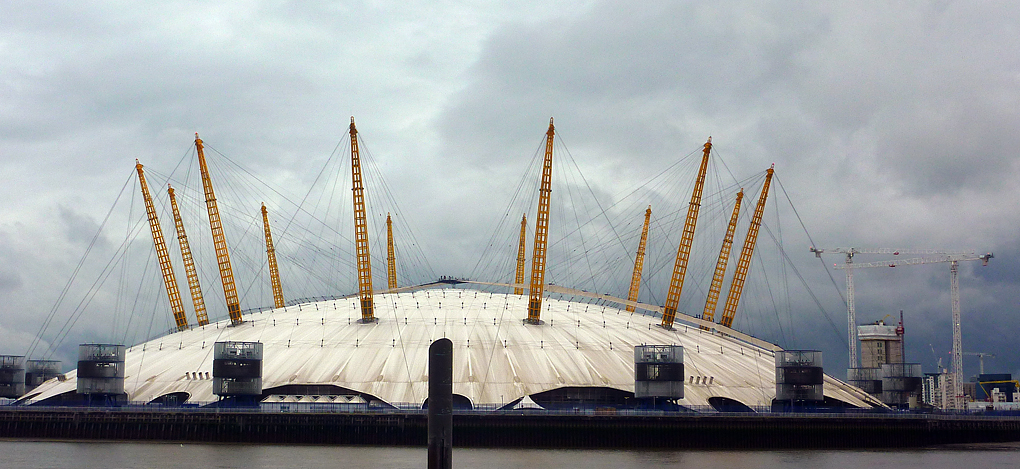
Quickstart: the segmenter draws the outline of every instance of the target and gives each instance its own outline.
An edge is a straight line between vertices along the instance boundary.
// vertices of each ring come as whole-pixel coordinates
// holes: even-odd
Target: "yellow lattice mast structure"
[[[710,286],[702,319],[710,322],[714,322],[714,313],[715,313],[731,250],[736,227],[743,196],[743,189],[741,189],[737,195],[734,207],[722,245],[713,277],[712,282]],[[708,329],[705,325],[701,329]]]
[[[650,204],[645,213],[644,223],[636,255],[632,279],[628,296],[628,301],[632,302],[636,302],[638,298],[645,254],[647,238],[651,213]],[[632,304],[628,304],[625,309],[630,312],[634,312],[636,308]]]
[[[774,166],[767,170],[765,181],[742,249],[726,301],[722,318],[720,320],[720,324],[726,327],[731,327],[733,322],[752,257],[763,215],[765,205],[774,171]]]
[[[667,329],[671,329],[675,318],[680,296],[682,291],[688,262],[701,202],[702,195],[711,147],[711,136],[704,146],[702,160],[691,199],[677,254],[676,260],[663,311],[661,326]]]
[[[515,284],[519,285],[523,285],[525,276],[526,235],[526,228],[527,224],[526,219],[526,215],[522,215],[521,227],[520,230],[516,268],[515,275]],[[514,295],[523,295],[523,287],[514,287]]]
[[[168,192],[174,218],[178,241],[179,243],[188,281],[190,292],[199,326],[203,326],[208,324],[208,318],[196,268],[190,248],[189,243],[178,207],[175,195],[174,189],[168,185]]]
[[[364,192],[357,135],[354,119],[352,116],[349,131],[351,142],[353,204],[354,212],[356,252],[357,260],[357,270],[362,317],[361,321],[365,323],[374,322],[376,319],[374,315],[374,303],[367,223],[367,218],[364,199]]]
[[[147,215],[164,282],[168,295],[172,312],[178,332],[188,328],[188,324],[183,307],[167,248],[149,190],[144,176],[143,165],[136,160],[136,166]]]
[[[386,222],[387,226],[387,285],[390,290],[398,288],[397,279],[395,249],[391,218],[390,213],[388,213]]]
[[[547,244],[551,186],[553,149],[555,131],[552,117],[547,132],[546,146],[540,190],[538,211],[536,218],[536,227],[534,245],[532,253],[532,261],[527,323],[532,324],[540,324],[540,318],[544,285],[544,281],[547,252]]]
[[[265,241],[266,245],[271,284],[274,300],[274,306],[281,309],[285,304],[276,256],[268,218],[268,212],[266,207],[263,202],[261,212],[264,224]]]
[[[227,309],[232,325],[236,325],[242,323],[242,317],[226,241],[222,226],[214,192],[204,154],[204,145],[196,132],[195,143],[199,161],[201,175],[214,246],[224,292]]]

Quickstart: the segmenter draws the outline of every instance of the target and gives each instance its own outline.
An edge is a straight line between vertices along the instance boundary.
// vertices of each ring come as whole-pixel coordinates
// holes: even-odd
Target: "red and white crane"
[[[856,254],[889,254],[894,255],[907,254],[930,255],[946,255],[967,254],[958,252],[949,252],[944,250],[928,249],[856,248],[852,247],[846,248],[839,247],[831,249],[817,249],[811,246],[809,250],[819,258],[825,253],[832,254],[845,254],[845,266],[841,268],[846,270],[846,283],[847,293],[846,297],[849,352],[849,368],[859,368],[858,344],[855,311],[853,269],[862,264],[854,264],[853,259]]]
[[[980,255],[970,253],[959,253],[941,254],[936,256],[878,262],[853,264],[848,260],[847,265],[836,265],[835,269],[847,269],[849,278],[852,269],[883,267],[891,267],[915,265],[938,263],[950,263],[950,278],[953,333],[952,369],[953,377],[953,391],[952,408],[959,409],[963,407],[962,376],[962,347],[960,301],[959,296],[958,263],[964,261],[982,261],[982,265],[987,266],[989,260],[994,257],[992,253]]]

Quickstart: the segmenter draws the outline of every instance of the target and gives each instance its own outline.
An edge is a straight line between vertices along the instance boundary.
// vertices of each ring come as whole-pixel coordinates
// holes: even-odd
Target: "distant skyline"
[[[396,199],[414,205],[416,235],[437,275],[468,276],[491,233],[493,216],[505,207],[551,115],[593,191],[612,198],[700,148],[710,134],[728,169],[745,178],[774,164],[816,246],[968,249],[996,254],[989,266],[967,265],[961,269],[964,350],[994,353],[985,369],[1020,375],[1020,254],[1020,157],[1020,5],[991,2],[857,2],[848,4],[723,2],[416,2],[276,3],[130,2],[0,2],[0,205],[0,354],[23,353],[33,340],[138,158],[156,173],[167,175],[187,152],[194,133],[271,184],[302,194],[314,183],[322,161],[343,138],[353,114]],[[857,276],[857,318],[863,324],[906,310],[908,357],[931,370],[939,357],[948,368],[951,333],[947,264],[865,272]],[[843,272],[830,270],[835,286],[820,269],[807,273],[828,319],[809,306],[778,322],[797,326],[795,346],[823,349],[827,372],[842,379],[846,362]],[[66,344],[98,339],[96,333],[127,326],[103,318],[86,318],[67,333]],[[806,244],[795,262],[818,267]],[[966,375],[977,373],[977,358],[965,357]],[[54,329],[65,322],[68,311],[55,311]]]

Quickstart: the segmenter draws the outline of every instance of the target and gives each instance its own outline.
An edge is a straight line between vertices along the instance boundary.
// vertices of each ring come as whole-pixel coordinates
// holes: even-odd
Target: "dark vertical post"
[[[453,344],[448,338],[442,338],[432,343],[429,350],[428,440],[428,469],[450,469],[452,465],[452,433],[453,427],[452,418]]]

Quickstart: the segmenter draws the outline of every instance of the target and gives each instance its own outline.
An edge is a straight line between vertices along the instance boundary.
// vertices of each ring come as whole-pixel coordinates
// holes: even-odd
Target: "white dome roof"
[[[187,392],[194,403],[217,400],[212,391],[213,344],[218,341],[257,341],[264,344],[263,389],[292,384],[327,384],[365,393],[392,404],[407,403],[421,404],[427,397],[428,348],[433,341],[447,336],[454,344],[454,393],[465,396],[475,405],[502,405],[539,392],[565,387],[608,387],[630,392],[634,390],[634,346],[645,344],[683,345],[686,380],[683,406],[707,406],[711,397],[728,397],[749,406],[769,405],[775,396],[775,368],[773,348],[760,341],[745,341],[678,323],[672,332],[659,327],[660,316],[599,304],[551,298],[544,299],[541,325],[525,325],[528,296],[455,288],[444,288],[375,295],[375,323],[361,324],[357,297],[314,302],[245,314],[243,324],[231,327],[228,320],[174,333],[128,348],[126,356],[125,389],[130,401],[150,401],[168,393]],[[854,406],[869,407],[877,402],[860,391],[826,375],[824,385],[825,395]],[[33,391],[35,402],[76,389],[74,370],[63,381],[51,380]]]

